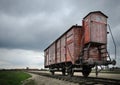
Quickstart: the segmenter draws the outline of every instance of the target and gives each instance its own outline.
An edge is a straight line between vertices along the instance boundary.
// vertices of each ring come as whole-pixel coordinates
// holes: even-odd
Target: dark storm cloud
[[[1,0],[0,7],[1,11],[7,14],[9,14],[15,16],[25,16],[29,14],[32,14],[42,12],[46,12],[50,13],[54,11],[54,12],[58,10],[63,4],[62,5],[57,2],[57,0],[53,0],[48,2],[47,0]],[[63,3],[62,0],[61,3]]]
[[[32,1],[26,0],[23,1],[19,0],[14,0],[10,1],[2,0],[0,4],[0,19],[1,17],[0,24],[0,47],[10,48],[14,48],[31,49],[42,49],[49,43],[53,41],[53,39],[56,39],[56,36],[59,36],[61,32],[64,28],[63,27],[64,22],[61,22],[64,20],[65,22],[66,18],[65,17],[70,14],[71,9],[63,8],[61,7],[65,7],[67,4],[68,3],[64,4],[61,0],[61,4],[60,4],[55,0],[54,2],[50,2],[38,0],[39,1],[30,0]],[[64,25],[65,26],[68,24]]]
[[[91,11],[99,10],[104,12],[105,14],[109,16],[109,18],[108,20],[112,28],[118,25],[119,23],[120,14],[118,10],[119,10],[120,6],[119,5],[120,0],[115,2],[111,0],[107,1],[104,0],[100,1],[93,0],[93,2],[90,0],[85,1],[77,0],[65,0],[67,1],[61,0],[62,1],[54,0],[50,1],[44,0],[0,0],[0,47],[7,48],[11,48],[30,49],[34,49],[32,50],[38,49],[42,50],[46,47],[53,41],[58,37],[71,26],[74,24],[81,24],[81,21],[84,16]]]

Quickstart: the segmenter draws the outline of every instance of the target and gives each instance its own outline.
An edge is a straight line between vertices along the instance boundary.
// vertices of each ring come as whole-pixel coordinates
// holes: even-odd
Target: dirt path
[[[33,76],[32,77],[25,81],[24,84],[25,85],[27,84],[25,83],[31,82],[29,81],[34,80],[35,84],[34,82],[34,85],[80,85],[78,84],[77,84],[69,82],[56,79],[46,77],[35,74],[29,73]],[[33,85],[32,83],[31,85]]]

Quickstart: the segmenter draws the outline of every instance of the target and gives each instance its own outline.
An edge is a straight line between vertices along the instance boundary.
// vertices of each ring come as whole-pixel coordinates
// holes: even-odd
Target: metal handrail
[[[117,54],[116,49],[116,45],[112,32],[109,24],[107,24],[108,27],[112,38],[115,49],[115,61],[116,59],[116,52]]]

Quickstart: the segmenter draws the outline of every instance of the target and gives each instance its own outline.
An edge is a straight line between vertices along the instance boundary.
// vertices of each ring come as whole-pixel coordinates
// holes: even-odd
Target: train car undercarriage
[[[96,59],[96,61],[91,58],[86,60],[83,59],[84,55],[84,51],[88,51],[87,52],[91,50],[89,50],[90,46],[91,45],[88,45],[87,50],[84,50],[83,48],[83,50],[80,57],[79,58],[75,63],[76,64],[72,64],[72,62],[65,62],[67,63],[63,62],[65,63],[54,64],[49,66],[50,71],[53,76],[54,74],[54,73],[58,71],[63,73],[62,74],[62,75],[66,75],[70,76],[70,77],[74,75],[74,72],[82,72],[82,73],[84,77],[88,77],[88,76],[91,72],[93,67],[94,68],[95,66],[95,73],[97,78],[98,72],[100,72],[102,70],[102,65],[105,66],[109,65],[110,64],[115,65],[116,63],[116,61],[115,60],[111,61],[111,59],[107,51],[107,57],[110,59],[108,60],[97,61]],[[99,47],[100,47],[98,44],[97,48],[98,46],[98,50],[101,50],[102,49],[103,51],[103,48],[100,49]],[[98,65],[99,66],[101,67],[101,70],[98,69]],[[99,51],[101,55],[102,54],[104,54],[100,52],[102,51]],[[106,49],[105,47],[104,49]],[[104,53],[106,53],[105,51]],[[88,56],[90,56],[89,54]],[[81,57],[82,55],[82,59]]]

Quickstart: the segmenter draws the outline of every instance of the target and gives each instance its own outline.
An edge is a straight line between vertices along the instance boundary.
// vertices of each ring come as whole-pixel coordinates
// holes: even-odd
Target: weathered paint
[[[84,25],[83,27],[85,32],[85,44],[92,42],[97,43],[106,44],[107,42],[107,36],[106,38],[107,34],[107,24],[106,26],[107,22],[107,16],[106,18],[103,14],[99,13],[92,13],[94,14],[90,14],[86,17],[85,17],[83,21]]]
[[[81,48],[80,44],[81,46],[80,42],[81,38],[81,35],[82,31],[81,33],[82,27],[80,26],[72,26],[71,28],[58,39],[51,45],[45,50],[45,66],[49,66],[50,65],[62,63],[67,62],[72,62],[74,64],[77,59],[78,59],[80,52],[80,46]],[[49,53],[48,51],[49,49]]]
[[[108,47],[104,47],[107,43],[107,26],[106,28],[107,20],[107,16],[100,12],[91,12],[93,13],[89,13],[84,19],[83,17],[83,26],[79,26],[75,25],[73,26],[67,31],[56,40],[47,48],[44,50],[45,56],[45,67],[47,67],[51,65],[64,63],[68,62],[72,62],[73,65],[79,57],[81,52],[88,43],[96,43],[104,45],[99,48],[95,46],[94,45],[90,47],[87,51],[84,51],[83,60],[89,61],[87,60],[99,61],[103,61],[107,60],[107,53],[104,52],[107,52],[106,49],[101,50],[101,53],[99,49],[102,48],[106,48]],[[105,54],[101,54],[102,51]]]

